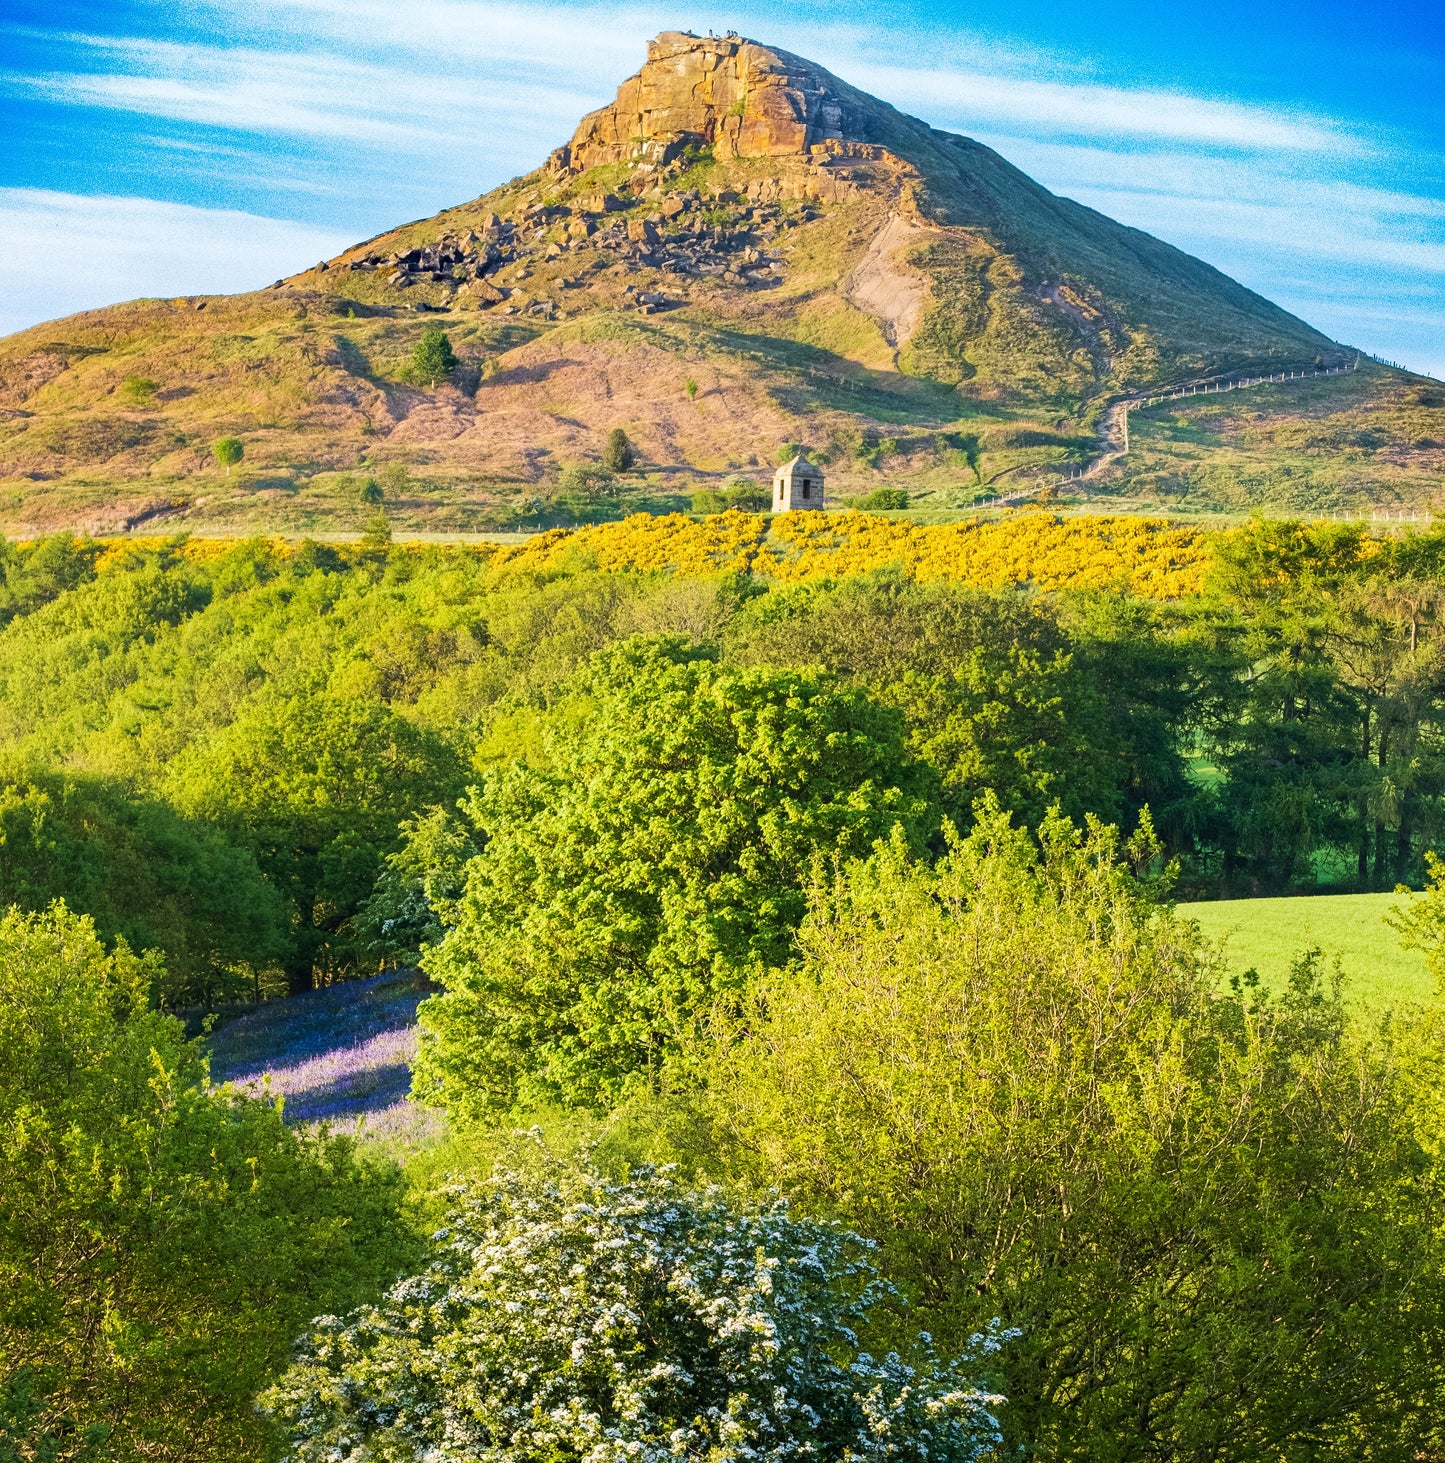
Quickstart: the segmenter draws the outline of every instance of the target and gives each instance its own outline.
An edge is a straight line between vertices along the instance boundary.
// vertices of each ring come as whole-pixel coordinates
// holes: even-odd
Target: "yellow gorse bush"
[[[1085,517],[1064,519],[1041,512],[993,522],[971,520],[952,524],[921,526],[861,513],[794,513],[769,519],[735,510],[696,521],[680,514],[659,517],[636,515],[620,522],[552,532],[492,551],[492,562],[533,570],[559,568],[579,558],[605,569],[640,570],[667,568],[694,573],[734,570],[794,582],[821,575],[845,576],[892,565],[917,580],[958,581],[987,588],[1030,583],[1042,589],[1113,587],[1156,598],[1177,598],[1200,593],[1209,552],[1207,537],[1198,530],[1140,517]]]
[[[638,514],[621,521],[575,529],[556,529],[536,536],[521,544],[500,546],[491,550],[492,562],[530,569],[558,568],[580,558],[605,570],[649,570],[672,569],[687,573],[745,572],[752,569],[767,532],[767,518],[734,510],[697,521],[679,513],[661,516]]]
[[[975,519],[943,525],[918,525],[863,513],[790,513],[771,517],[732,510],[698,520],[683,514],[632,516],[619,522],[546,531],[517,544],[468,546],[497,566],[529,571],[554,571],[581,564],[612,571],[675,571],[686,574],[753,573],[787,583],[824,575],[842,577],[890,566],[919,581],[954,581],[985,588],[1029,583],[1041,589],[1113,588],[1157,599],[1181,598],[1201,593],[1212,535],[1163,520],[1130,516],[1062,518],[1048,513],[1030,513],[994,521]],[[189,540],[177,550],[197,563],[209,563],[235,547],[235,540]],[[166,540],[109,540],[96,565],[101,570],[123,563],[131,550],[165,544]],[[270,538],[277,557],[287,558],[297,546]]]

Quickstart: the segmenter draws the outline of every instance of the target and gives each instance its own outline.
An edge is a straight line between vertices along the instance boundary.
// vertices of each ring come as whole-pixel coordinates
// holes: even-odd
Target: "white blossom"
[[[345,1318],[320,1317],[299,1344],[297,1361],[262,1403],[289,1437],[292,1463],[680,1463],[976,1463],[1000,1442],[992,1410],[1003,1400],[970,1383],[959,1364],[938,1361],[925,1334],[913,1367],[893,1353],[878,1360],[858,1348],[856,1328],[889,1289],[877,1278],[868,1243],[838,1227],[794,1218],[784,1206],[742,1208],[717,1190],[685,1193],[664,1173],[646,1171],[615,1185],[591,1175],[554,1176],[541,1184],[500,1172],[484,1185],[455,1190],[452,1220],[433,1238],[437,1257],[425,1272],[394,1285],[383,1302]],[[970,1358],[989,1355],[1007,1336],[998,1331],[975,1338]]]

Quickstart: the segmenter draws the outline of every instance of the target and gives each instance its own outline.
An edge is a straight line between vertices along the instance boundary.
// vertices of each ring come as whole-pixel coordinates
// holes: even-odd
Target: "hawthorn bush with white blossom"
[[[782,1205],[745,1209],[716,1190],[685,1192],[663,1173],[644,1170],[615,1185],[587,1173],[528,1179],[500,1171],[483,1185],[457,1189],[450,1225],[436,1235],[437,1257],[425,1272],[397,1283],[380,1305],[314,1322],[291,1369],[262,1399],[263,1409],[289,1438],[295,1463],[563,1463],[650,1463],[682,1459],[719,1463],[850,1459],[862,1463],[971,1463],[992,1454],[1000,1439],[992,1408],[1002,1401],[964,1376],[961,1362],[940,1362],[924,1334],[915,1365],[862,1352],[855,1328],[889,1290],[867,1258],[872,1245],[839,1227],[796,1218]],[[1008,1337],[995,1333],[976,1338],[969,1361],[988,1355]]]

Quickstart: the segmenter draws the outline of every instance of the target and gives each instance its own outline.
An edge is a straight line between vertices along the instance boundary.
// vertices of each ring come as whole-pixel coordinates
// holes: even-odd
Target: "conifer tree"
[[[636,452],[623,428],[615,427],[609,433],[603,453],[603,466],[609,471],[615,473],[628,472],[636,462]]]
[[[449,378],[458,365],[458,360],[444,331],[438,326],[430,326],[423,333],[413,350],[412,367],[415,378],[420,385],[435,386]]]

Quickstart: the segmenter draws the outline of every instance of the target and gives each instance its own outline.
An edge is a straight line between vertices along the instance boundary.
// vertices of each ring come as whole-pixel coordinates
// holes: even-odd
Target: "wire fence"
[[[1256,386],[1324,377],[1332,377],[1353,373],[1359,369],[1360,359],[1358,354],[1351,364],[1334,367],[1322,367],[1311,370],[1289,371],[1236,379],[1198,383],[1169,392],[1143,398],[1129,404],[1129,409],[1141,409],[1171,401],[1206,395],[1213,395]]]

